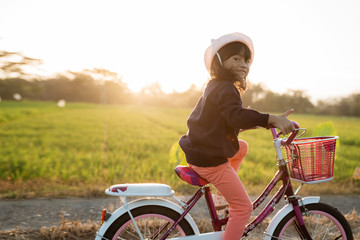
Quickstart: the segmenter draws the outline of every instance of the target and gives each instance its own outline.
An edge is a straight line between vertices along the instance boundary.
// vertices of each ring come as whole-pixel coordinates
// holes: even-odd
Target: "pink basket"
[[[295,180],[300,182],[309,184],[322,182],[329,181],[333,179],[336,142],[337,137],[314,137],[310,138],[295,139],[290,146],[285,146],[286,152],[286,158],[288,162],[288,167],[291,178]]]

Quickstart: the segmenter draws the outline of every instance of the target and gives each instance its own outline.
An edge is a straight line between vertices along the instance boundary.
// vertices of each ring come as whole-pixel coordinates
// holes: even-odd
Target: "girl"
[[[180,138],[179,143],[185,154],[187,162],[192,169],[212,184],[225,198],[229,205],[229,217],[223,240],[234,239],[238,240],[242,237],[245,226],[249,219],[253,209],[251,201],[237,174],[242,160],[247,152],[247,142],[236,139],[240,129],[246,129],[258,126],[265,127],[270,124],[278,128],[285,134],[289,133],[295,128],[287,117],[293,110],[288,111],[281,116],[260,113],[254,110],[243,108],[240,93],[246,89],[246,80],[254,55],[253,45],[251,39],[242,33],[231,33],[223,36],[213,41],[205,52],[205,65],[211,77],[202,95],[187,121],[188,133]]]

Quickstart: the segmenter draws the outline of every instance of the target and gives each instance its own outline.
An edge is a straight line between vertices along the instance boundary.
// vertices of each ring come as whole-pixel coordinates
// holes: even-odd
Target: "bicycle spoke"
[[[115,238],[121,240],[126,240],[126,239],[119,237]]]
[[[159,223],[160,228],[159,226],[159,229],[152,234],[151,233],[151,238],[149,239],[153,239],[156,238],[159,234],[163,232],[166,227],[171,223],[169,222],[162,224],[162,225],[161,227],[160,224]]]
[[[313,233],[311,234],[313,238],[320,237],[322,236],[322,240],[326,240],[328,236],[333,234],[335,233],[331,231],[333,230],[337,230],[337,226],[335,225],[330,225],[326,227],[328,228],[324,229],[322,228],[318,229],[319,221],[317,221],[315,230],[316,228],[315,234]],[[319,231],[321,232],[318,232]]]
[[[292,236],[281,236],[283,237],[278,239],[285,240],[290,239],[288,240],[293,239],[295,238]]]
[[[125,230],[125,232],[134,237],[137,239],[142,239],[137,235],[139,234],[134,234],[134,232],[137,233],[135,226],[134,226],[129,230]]]
[[[117,239],[121,240],[126,239],[132,239],[155,240],[160,239],[169,229],[177,219],[179,213],[169,208],[161,206],[153,205],[155,206],[143,206],[136,208],[132,211],[133,217],[132,220],[128,214],[121,215],[111,226],[108,231],[104,235],[105,238],[110,239]],[[183,236],[190,235],[194,234],[194,232],[189,224],[186,220],[182,220],[171,233],[170,238],[177,236]]]
[[[148,219],[140,219],[143,221],[138,221],[137,224],[143,235],[141,237],[138,234],[135,225],[132,223],[130,224],[124,229],[123,234],[125,234],[132,239],[142,239],[140,238],[142,237],[145,239],[157,239],[159,235],[160,234],[164,234],[168,229],[169,231],[169,224],[171,227],[172,223],[172,222],[163,221],[162,219],[155,218],[151,219],[147,218]],[[172,238],[181,236],[181,233],[175,228],[171,236]],[[118,236],[116,239],[122,240],[127,238],[125,238]]]
[[[313,239],[320,239],[324,240],[329,239],[330,236],[336,237],[334,238],[337,239],[341,238],[341,235],[337,237],[338,233],[337,229],[338,230],[336,225],[331,225],[325,226],[320,223],[324,222],[325,221],[321,218],[321,215],[318,215],[315,220],[315,217],[308,219],[307,220],[307,229],[316,229],[310,232]],[[289,232],[282,236],[281,240],[282,239],[286,240],[287,239],[293,239],[300,236],[297,235],[296,227],[292,225],[292,227],[289,231]],[[312,224],[315,227],[311,227]]]
[[[312,235],[317,235],[318,222],[319,224],[320,220],[320,215],[318,215],[317,218],[316,222],[317,224],[316,224],[314,232],[312,232]]]
[[[322,239],[324,240],[328,239],[324,237],[328,237],[329,235],[333,235],[334,233],[329,232],[329,231],[338,227],[334,226],[331,228],[329,228],[325,231],[323,231],[313,237],[322,236],[320,235],[324,234]]]

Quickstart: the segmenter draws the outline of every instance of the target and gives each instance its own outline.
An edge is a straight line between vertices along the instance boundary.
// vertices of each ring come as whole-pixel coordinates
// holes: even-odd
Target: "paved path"
[[[92,199],[78,198],[50,199],[46,198],[23,200],[0,200],[0,231],[13,229],[17,227],[27,229],[38,229],[42,227],[47,227],[59,225],[59,221],[61,217],[68,220],[80,220],[81,222],[85,222],[89,220],[94,221],[100,221],[102,208],[106,208],[112,211],[120,206],[120,200],[115,197],[107,197],[105,198],[98,198]],[[321,201],[334,206],[344,213],[350,212],[354,209],[358,212],[360,212],[360,195],[355,196],[322,196]],[[207,208],[205,205],[205,201],[202,199],[198,208],[195,209],[190,212],[194,218],[207,216]],[[279,209],[280,206],[274,210]],[[257,210],[253,213],[256,214]],[[179,197],[184,199],[184,197]]]

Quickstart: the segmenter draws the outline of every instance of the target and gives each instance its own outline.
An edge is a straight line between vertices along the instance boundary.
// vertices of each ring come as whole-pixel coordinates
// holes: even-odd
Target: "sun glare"
[[[343,3],[330,2],[324,5],[309,0],[295,6],[285,0],[280,9],[264,0],[261,9],[256,3],[232,1],[227,4],[213,4],[207,1],[184,1],[178,2],[158,0],[154,1],[48,1],[5,1],[0,4],[2,11],[0,22],[7,23],[0,26],[0,42],[3,49],[10,51],[18,51],[29,57],[42,59],[44,71],[51,73],[96,68],[103,68],[118,73],[131,90],[138,91],[144,87],[158,82],[165,92],[185,91],[193,84],[200,87],[209,79],[203,63],[203,54],[211,39],[216,38],[226,33],[237,31],[243,32],[252,37],[255,47],[254,63],[250,72],[251,81],[257,83],[262,82],[274,91],[283,92],[290,88],[303,89],[313,96],[320,96],[344,94],[360,88],[360,71],[356,65],[360,49],[358,42],[360,38],[360,31],[357,24],[360,20],[356,10],[360,8],[357,1],[347,1]],[[328,82],[341,81],[341,86],[334,86]],[[341,48],[329,51],[340,44]],[[313,8],[306,7],[311,1]],[[239,13],[239,8],[248,10]]]

